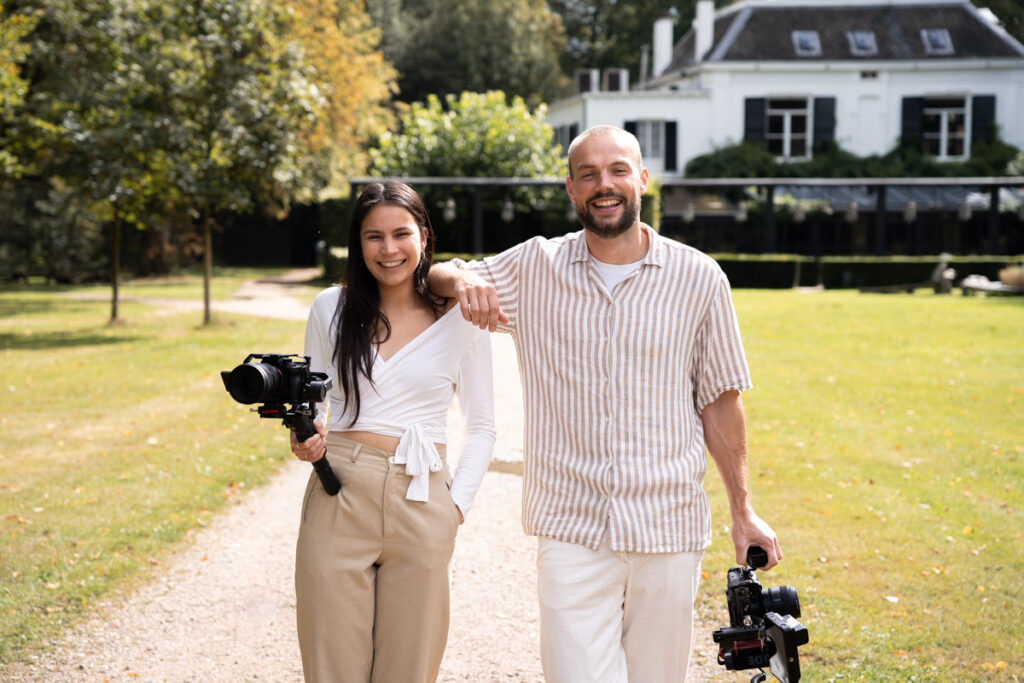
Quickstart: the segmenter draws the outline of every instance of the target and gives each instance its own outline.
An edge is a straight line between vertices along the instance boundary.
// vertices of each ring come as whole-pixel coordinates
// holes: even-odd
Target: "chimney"
[[[673,26],[676,20],[676,13],[669,12],[658,18],[654,24],[653,37],[652,76],[658,77],[665,71],[671,62],[673,47]]]
[[[714,0],[698,0],[696,10],[696,17],[694,21],[695,35],[695,62],[701,62],[713,45],[714,29]]]
[[[650,46],[646,43],[641,46],[641,54],[639,75],[640,79],[640,89],[646,89],[647,79],[648,81],[649,56]]]

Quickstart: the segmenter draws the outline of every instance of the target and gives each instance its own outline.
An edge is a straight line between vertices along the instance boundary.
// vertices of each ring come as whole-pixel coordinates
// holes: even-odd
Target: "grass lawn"
[[[0,287],[0,434],[0,662],[16,656],[23,648],[41,645],[104,594],[143,579],[216,510],[267,479],[288,458],[287,431],[277,421],[261,420],[227,396],[218,373],[240,363],[248,351],[302,352],[304,323],[213,313],[213,326],[201,327],[201,312],[169,313],[141,304],[121,303],[121,325],[108,327],[109,301],[71,298],[67,294],[109,292],[109,287]],[[124,296],[203,298],[200,278],[129,282],[122,290]],[[252,272],[232,271],[214,282],[214,298],[225,298]]]
[[[735,297],[755,386],[746,396],[751,484],[756,509],[778,532],[786,559],[776,570],[758,574],[763,586],[793,585],[798,591],[811,642],[799,650],[806,680],[1017,680],[1024,659],[1020,648],[1024,638],[1024,530],[1020,484],[1024,473],[1024,300],[933,295],[867,295],[843,291],[820,293],[737,291]],[[704,598],[720,602],[725,626],[725,570],[734,563],[724,494],[714,467],[706,479],[716,517],[715,541],[705,560]]]
[[[805,680],[1014,680],[1022,663],[1019,644],[1024,641],[1024,546],[1019,483],[1024,470],[1024,300],[951,296],[741,290],[734,293],[756,388],[746,394],[754,505],[779,534],[787,557],[778,569],[758,575],[765,587],[792,584],[798,591],[811,642],[799,650]],[[106,327],[110,302],[67,298],[68,288],[0,288],[0,580],[0,662],[42,645],[105,594],[144,579],[219,508],[263,481],[288,457],[287,431],[274,422],[260,420],[226,396],[217,372],[237,365],[248,351],[300,352],[304,323],[214,314],[214,324],[203,329],[199,313],[163,314],[140,304],[122,303],[123,325]],[[706,478],[715,516],[715,542],[704,561],[703,600],[715,601],[726,626],[725,571],[733,563],[726,505],[717,473]],[[172,284],[130,283],[122,291],[137,296],[202,296],[196,280]],[[218,278],[214,296],[230,295],[242,272]],[[175,295],[136,291],[174,286]],[[751,672],[729,673],[728,680],[748,680]],[[299,296],[309,301],[317,286]]]

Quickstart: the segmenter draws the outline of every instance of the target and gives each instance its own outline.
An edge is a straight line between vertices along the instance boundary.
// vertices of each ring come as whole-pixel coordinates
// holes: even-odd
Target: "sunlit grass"
[[[808,294],[792,292],[736,291],[735,297],[755,385],[745,398],[749,427],[751,481],[757,510],[779,533],[786,558],[777,570],[759,575],[765,587],[789,584],[798,589],[811,643],[800,650],[806,680],[1012,680],[1022,662],[1018,645],[1024,641],[1024,549],[1020,484],[1024,469],[1024,301],[924,294],[883,296],[843,292]],[[704,599],[720,602],[725,625],[725,571],[733,562],[726,503],[716,473],[707,477],[716,516],[716,541],[705,560]]]
[[[748,416],[751,479],[756,509],[779,533],[787,559],[776,570],[758,575],[765,587],[792,584],[799,592],[811,643],[800,650],[805,680],[1011,680],[1022,664],[1018,644],[1024,641],[1024,565],[1021,482],[1024,467],[1024,300],[931,295],[871,296],[848,292],[739,291],[735,296],[755,386],[744,398]],[[203,328],[196,312],[157,315],[154,308],[126,301],[121,326],[107,327],[109,302],[71,299],[66,288],[0,288],[0,661],[45,643],[106,593],[144,577],[221,506],[262,482],[288,458],[287,430],[234,404],[223,390],[217,371],[232,368],[251,350],[300,351],[304,323],[214,313],[214,325]],[[701,601],[715,604],[725,626],[725,571],[733,563],[727,509],[716,473],[706,478],[715,516],[715,542],[705,559]],[[246,274],[226,274],[214,289],[227,297]],[[181,299],[201,295],[201,280],[179,283]],[[308,303],[321,284],[296,291],[297,299]],[[160,284],[131,282],[125,288],[147,288],[146,298]],[[723,680],[748,680],[748,676],[722,670]]]
[[[125,303],[122,310],[123,326],[107,327],[109,302],[68,298],[65,290],[49,292],[34,288],[0,289],[0,433],[0,662],[45,642],[107,592],[135,580],[165,560],[169,550],[245,489],[263,483],[289,456],[286,430],[277,423],[260,419],[229,399],[217,372],[235,367],[251,349],[301,352],[304,324],[214,313],[214,325],[203,328],[196,313],[169,314],[141,304]]]

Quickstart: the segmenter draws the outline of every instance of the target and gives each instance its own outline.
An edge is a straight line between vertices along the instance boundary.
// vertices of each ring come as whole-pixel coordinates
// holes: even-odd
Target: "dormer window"
[[[820,38],[817,31],[792,31],[792,39],[796,55],[800,57],[818,57],[822,55]]]
[[[852,55],[861,57],[878,55],[878,50],[875,35],[873,31],[847,31],[846,34]]]
[[[954,54],[954,50],[950,34],[948,30],[944,28],[936,29],[921,29],[921,35],[926,55],[950,55]]]

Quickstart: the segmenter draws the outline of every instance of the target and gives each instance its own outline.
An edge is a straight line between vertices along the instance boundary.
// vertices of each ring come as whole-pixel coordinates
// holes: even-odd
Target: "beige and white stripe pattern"
[[[711,541],[709,507],[702,485],[707,463],[700,411],[724,391],[749,389],[750,379],[726,276],[711,258],[687,246],[665,239],[646,226],[651,246],[639,269],[609,292],[593,264],[582,231],[554,239],[534,238],[498,255],[468,265],[495,286],[516,343],[524,387],[525,427],[523,526],[527,533],[597,548],[607,527],[612,550],[651,553],[699,551]]]

